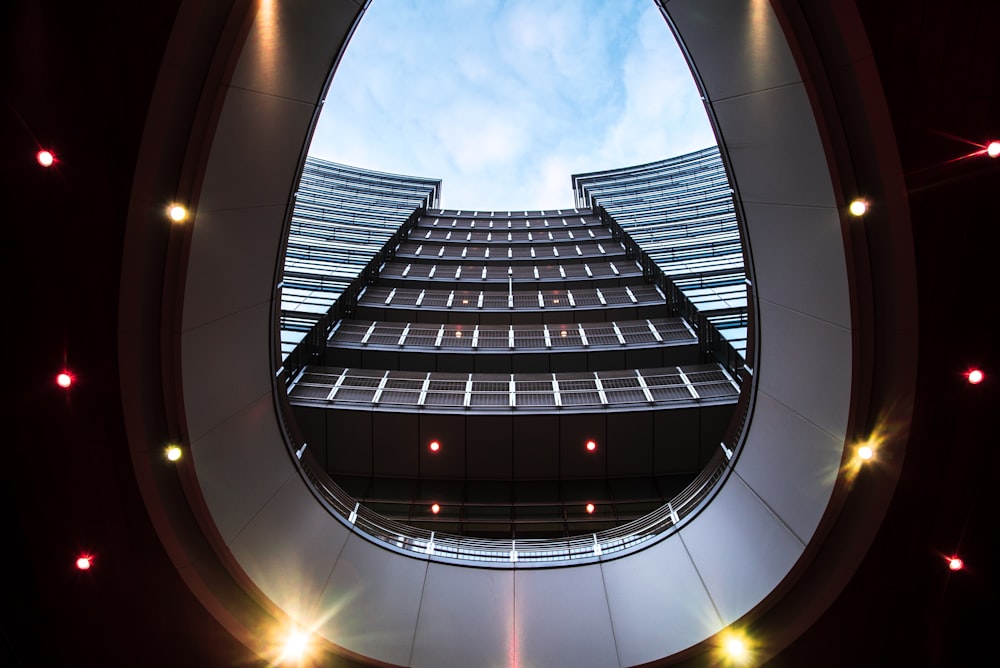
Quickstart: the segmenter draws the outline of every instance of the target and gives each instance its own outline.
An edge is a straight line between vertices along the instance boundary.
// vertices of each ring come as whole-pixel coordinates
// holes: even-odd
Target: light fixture
[[[864,461],[868,461],[872,459],[874,455],[874,450],[868,443],[862,445],[857,448],[857,454],[858,458]]]
[[[186,208],[179,204],[173,204],[168,207],[167,212],[168,217],[174,222],[183,222],[188,216],[188,212]]]
[[[70,387],[73,383],[73,376],[69,372],[65,371],[60,373],[56,377],[56,384],[61,388],[66,389]]]
[[[41,149],[36,154],[36,160],[40,166],[47,168],[52,166],[55,162],[54,154],[50,150]]]
[[[868,206],[867,202],[861,199],[856,199],[850,203],[849,207],[849,211],[853,216],[858,217],[863,215],[866,213]]]
[[[956,556],[952,556],[947,559],[948,563],[948,568],[952,571],[958,571],[964,569],[964,561],[960,558]]]
[[[93,558],[89,555],[82,555],[76,559],[75,563],[75,567],[79,570],[84,571],[88,570],[92,567],[93,563]]]
[[[596,506],[592,503],[587,503],[585,507],[586,512],[589,514],[593,514],[596,510]]]
[[[441,446],[440,442],[436,440],[432,440],[429,444],[428,448],[432,452],[437,452],[440,450]]]
[[[750,638],[741,630],[729,628],[722,632],[718,642],[718,649],[722,659],[722,665],[747,665],[753,662],[754,644]]]
[[[740,662],[746,659],[748,653],[746,645],[740,638],[734,637],[729,637],[724,644],[724,648],[728,656],[735,661]]]
[[[975,385],[980,384],[984,380],[985,376],[984,372],[979,369],[972,369],[965,374],[969,383]]]
[[[987,155],[991,158],[995,158],[1000,157],[1000,141],[992,141],[986,146],[986,151]]]
[[[170,445],[165,448],[165,455],[168,460],[172,462],[176,462],[181,459],[183,453],[181,448],[177,445]]]
[[[439,504],[437,503],[433,503],[430,507],[431,512],[436,515],[440,512],[441,508]]]
[[[596,441],[592,440],[588,440],[585,445],[586,450],[590,452],[592,452],[596,450],[597,449],[597,445]]]
[[[455,337],[457,338],[461,338],[462,337],[462,333],[461,330],[457,330],[455,333]]]
[[[292,662],[301,663],[308,651],[309,647],[309,634],[295,628],[288,636],[285,641],[281,655],[279,659],[279,663]]]
[[[567,336],[567,332],[565,329],[560,331],[562,332],[560,333],[561,337],[565,337]]]

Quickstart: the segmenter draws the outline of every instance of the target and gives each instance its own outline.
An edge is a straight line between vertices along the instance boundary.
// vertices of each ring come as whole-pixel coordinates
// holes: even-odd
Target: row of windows
[[[290,353],[316,321],[326,313],[353,280],[415,210],[421,207],[438,206],[440,180],[377,173],[310,158],[305,161],[290,227],[281,286],[281,343],[283,359]]]

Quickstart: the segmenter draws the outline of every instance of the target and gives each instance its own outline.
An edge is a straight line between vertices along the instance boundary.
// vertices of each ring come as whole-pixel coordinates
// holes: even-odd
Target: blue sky
[[[443,207],[487,210],[572,208],[570,175],[649,162],[713,145],[715,141],[692,77],[669,29],[652,0],[373,0],[355,33],[331,85],[309,153],[336,162],[388,172],[443,178]]]

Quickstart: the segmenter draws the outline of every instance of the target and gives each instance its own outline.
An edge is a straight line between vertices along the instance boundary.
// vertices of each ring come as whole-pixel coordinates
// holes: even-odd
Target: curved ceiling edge
[[[350,653],[394,665],[477,665],[517,649],[515,659],[532,664],[635,665],[682,653],[759,606],[775,588],[784,588],[823,519],[850,432],[853,336],[839,210],[808,96],[768,3],[750,2],[733,11],[733,2],[698,3],[702,18],[710,10],[731,36],[718,42],[765,59],[741,61],[713,46],[695,58],[716,114],[742,200],[758,272],[760,357],[757,407],[734,473],[712,504],[674,539],[617,562],[543,571],[489,571],[423,562],[394,555],[350,533],[318,504],[297,473],[282,442],[270,389],[271,277],[258,269],[273,266],[298,160],[330,68],[340,50],[335,34],[347,37],[360,10],[355,2],[327,3],[325,21],[309,13],[322,10],[269,5],[277,14],[258,13],[226,89],[203,171],[195,168],[198,197],[186,263],[182,321],[165,331],[167,366],[179,362],[182,388],[165,383],[160,411],[182,397],[183,412],[171,434],[187,438],[198,488],[186,491],[211,513],[210,527],[194,522],[174,482],[152,480],[149,470],[158,435],[130,406],[129,435],[141,487],[164,543],[192,588],[219,619],[230,621],[248,613],[236,604],[241,586],[263,615],[285,613]],[[147,189],[135,189],[128,233],[149,220],[138,212],[193,170],[178,160]],[[164,254],[165,238],[129,245],[122,278],[151,272],[138,266],[146,256]],[[130,390],[153,351],[122,348],[123,389]],[[698,24],[681,16],[696,3],[675,0],[667,6],[690,51]],[[745,62],[750,85],[709,73],[712,57],[722,63]],[[160,322],[158,316],[123,298],[122,321]],[[162,293],[137,280],[135,289],[160,304]],[[246,622],[226,625],[254,648]],[[824,483],[787,494],[789,479]],[[667,593],[689,586],[685,611]],[[144,144],[137,175],[158,155]],[[782,239],[783,257],[765,257],[775,239]],[[827,358],[809,359],[817,341],[824,342]],[[188,150],[198,156],[207,148],[192,139]],[[805,364],[788,364],[789,352],[803,355]],[[565,620],[567,607],[588,614]],[[798,440],[780,443],[775,436],[793,433]],[[763,43],[745,38],[763,33],[771,39]],[[157,394],[147,390],[150,410]],[[475,648],[460,640],[475,636]]]

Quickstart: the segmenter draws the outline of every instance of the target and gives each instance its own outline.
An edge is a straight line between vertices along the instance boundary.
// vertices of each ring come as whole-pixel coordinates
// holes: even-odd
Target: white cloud
[[[570,174],[650,162],[714,143],[698,94],[667,26],[651,2],[634,0],[513,0],[504,2],[468,0],[428,3],[417,0],[374,0],[361,23],[335,77],[310,152],[331,160],[384,171],[443,178],[443,205],[453,208],[538,209],[572,206]]]

